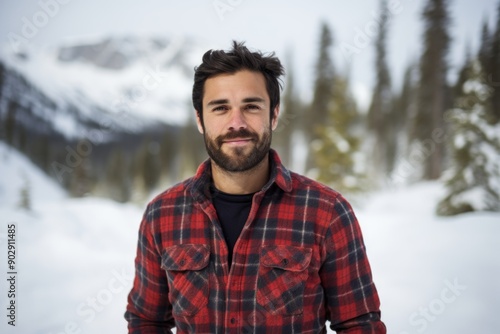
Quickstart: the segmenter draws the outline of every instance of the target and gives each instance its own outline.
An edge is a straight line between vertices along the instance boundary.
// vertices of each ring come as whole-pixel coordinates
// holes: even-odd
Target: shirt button
[[[230,319],[231,324],[233,324],[233,326],[236,322],[236,320],[234,317]]]
[[[284,258],[282,261],[283,266],[287,266],[289,262],[288,259]]]

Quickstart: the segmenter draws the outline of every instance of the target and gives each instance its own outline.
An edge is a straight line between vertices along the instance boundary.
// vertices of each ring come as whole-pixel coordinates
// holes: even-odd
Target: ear
[[[274,110],[273,112],[273,116],[271,120],[271,126],[273,131],[277,128],[279,115],[280,107],[281,106],[277,105]]]
[[[202,123],[202,122],[199,115],[201,114],[197,111],[196,112],[196,120],[198,131],[202,134],[204,134],[204,129]]]

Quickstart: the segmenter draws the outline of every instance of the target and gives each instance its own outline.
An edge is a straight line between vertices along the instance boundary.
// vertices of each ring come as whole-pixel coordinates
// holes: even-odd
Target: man
[[[306,333],[326,333],[326,321],[331,321],[331,328],[339,333],[386,333],[385,326],[380,320],[379,301],[358,223],[350,206],[340,194],[321,184],[287,170],[281,163],[277,153],[270,148],[272,132],[277,127],[280,97],[280,78],[285,70],[276,56],[249,51],[243,44],[234,43],[231,51],[211,50],[204,54],[202,63],[195,71],[192,99],[197,115],[198,130],[203,134],[209,159],[199,166],[195,176],[165,191],[149,203],[140,226],[136,266],[136,275],[125,315],[130,333],[170,333],[175,326],[177,333],[271,333],[275,334]]]

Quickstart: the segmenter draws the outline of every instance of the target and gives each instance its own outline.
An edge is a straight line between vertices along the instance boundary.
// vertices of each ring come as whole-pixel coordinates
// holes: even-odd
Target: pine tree
[[[146,138],[144,141],[137,154],[136,174],[142,184],[145,193],[148,194],[158,185],[161,175],[161,164],[159,155],[160,149],[159,145],[156,141]]]
[[[51,156],[50,155],[50,149],[49,136],[46,134],[41,134],[36,136],[36,140],[31,144],[29,148],[30,150],[29,154],[35,162],[43,171],[48,172],[50,169]],[[21,129],[25,130],[20,127],[19,132],[21,135]]]
[[[381,0],[380,23],[376,45],[376,62],[375,62],[377,77],[370,107],[368,113],[368,128],[374,138],[371,149],[374,167],[376,170],[375,177],[384,176],[392,169],[393,153],[389,147],[393,142],[392,140],[397,129],[390,114],[392,106],[393,98],[391,90],[391,80],[386,58],[386,44],[389,14],[386,0]]]
[[[450,145],[452,149],[453,166],[445,173],[447,194],[438,205],[437,210],[438,215],[453,215],[471,211],[484,210],[500,211],[500,159],[500,124],[493,125],[488,122],[488,101],[491,91],[488,86],[479,60],[474,60],[466,64],[467,80],[462,84],[461,93],[456,102],[455,108],[450,112],[451,132]]]
[[[407,67],[403,75],[403,82],[401,90],[398,96],[394,105],[394,109],[398,112],[393,112],[392,116],[396,118],[397,123],[400,124],[406,134],[408,135],[408,129],[411,124],[410,120],[412,113],[415,113],[416,107],[416,101],[418,86],[417,71],[417,67],[416,62],[411,62]]]
[[[2,62],[0,62],[0,98],[2,97],[3,87],[5,72],[5,68]]]
[[[71,195],[75,197],[81,197],[86,195],[90,193],[94,185],[91,176],[91,163],[90,158],[86,157],[81,159],[83,160],[75,166],[72,170],[69,181],[68,189]]]
[[[6,142],[12,146],[14,146],[15,142],[14,137],[15,139],[16,129],[16,113],[18,108],[18,104],[17,103],[13,101],[9,101],[9,103],[7,109],[5,120],[2,120],[2,123],[4,123],[4,129]]]
[[[185,103],[189,111],[189,117],[183,128],[181,130],[179,143],[180,173],[180,178],[185,179],[195,173],[200,163],[207,158],[203,136],[199,132],[196,123],[195,116],[195,112],[191,110],[189,103]]]
[[[24,184],[22,188],[20,190],[20,198],[19,207],[29,211],[30,209],[31,211],[31,203],[30,188],[30,184],[28,179],[24,175]]]
[[[317,137],[317,128],[325,121],[329,108],[329,104],[332,100],[333,85],[335,78],[334,66],[330,54],[333,43],[332,34],[327,24],[323,23],[321,27],[319,54],[318,60],[315,67],[315,78],[313,99],[304,121],[304,131],[306,142],[311,144]],[[309,150],[306,162],[305,170],[308,171],[314,166],[314,154]]]
[[[113,199],[120,202],[126,202],[130,200],[132,195],[132,184],[131,180],[132,178],[129,174],[129,170],[127,161],[122,149],[118,148],[112,152],[108,161],[107,167],[106,180],[109,186],[109,196]]]
[[[493,34],[489,51],[490,53],[489,60],[489,68],[484,72],[489,74],[487,76],[489,85],[492,90],[491,98],[491,118],[490,123],[496,123],[500,121],[500,2],[497,13],[497,19],[496,28],[494,34]]]
[[[464,84],[469,80],[470,80],[470,66],[469,66],[472,61],[472,57],[469,49],[466,49],[466,58],[465,56],[464,66],[463,66],[459,69],[457,78],[455,84],[452,89],[452,93],[454,97],[455,100],[461,96],[462,94]],[[484,68],[481,63],[482,70],[483,68],[483,74],[484,72]],[[479,59],[480,62],[480,55],[478,55]]]
[[[392,136],[388,141],[388,157],[393,159],[388,161],[389,172],[393,181],[398,182],[405,181],[407,173],[402,171],[403,165],[407,158],[409,153],[408,147],[409,141],[408,134],[411,123],[411,115],[415,113],[416,105],[417,82],[416,67],[415,63],[410,63],[405,70],[403,77],[403,81],[401,90],[395,97],[389,117],[395,130],[391,132]]]
[[[418,145],[431,139],[433,131],[444,127],[443,114],[448,109],[447,102],[447,88],[446,75],[448,68],[446,57],[449,49],[450,39],[448,30],[450,19],[447,0],[428,0],[423,12],[423,18],[425,23],[424,42],[424,50],[420,62],[420,83],[419,87],[417,112],[413,121],[411,136],[414,143]],[[433,150],[428,151],[428,156],[423,161],[423,179],[437,179],[441,174],[443,167],[444,143],[433,143]]]
[[[177,176],[178,172],[175,167],[178,156],[180,152],[178,152],[177,137],[178,132],[173,130],[165,131],[165,132],[161,141],[160,146],[160,153],[161,173],[163,180],[167,184],[174,182],[178,180]]]
[[[302,104],[297,95],[295,87],[295,77],[290,53],[289,52],[287,58],[288,68],[284,95],[281,102],[279,122],[277,127],[273,133],[273,145],[279,152],[281,160],[285,166],[290,166],[293,160],[293,147],[292,142],[293,136],[299,125],[297,122],[304,113],[302,109]]]
[[[348,83],[346,79],[338,77],[335,82],[332,96],[332,100],[328,105],[328,113],[322,125],[316,129],[318,137],[313,144],[313,150],[318,172],[317,179],[331,186],[342,193],[353,193],[362,190],[363,186],[360,184],[362,178],[355,163],[355,155],[359,153],[359,138],[354,135],[354,127],[359,117],[358,111],[354,101],[348,90]]]
[[[483,22],[481,33],[481,41],[480,48],[478,53],[478,57],[485,74],[490,72],[490,64],[491,42],[491,37],[488,25],[488,21],[485,19]]]
[[[18,137],[18,143],[19,151],[20,151],[25,154],[26,154],[27,150],[27,137],[26,128],[22,126],[20,126],[18,132],[19,132]],[[51,164],[47,163],[47,165],[42,167],[43,166],[39,166],[47,173],[48,171],[48,166],[46,166]],[[46,160],[47,162],[49,158],[48,155]]]

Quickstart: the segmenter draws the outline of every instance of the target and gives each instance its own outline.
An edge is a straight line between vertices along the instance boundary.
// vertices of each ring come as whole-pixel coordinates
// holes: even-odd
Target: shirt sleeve
[[[148,334],[167,333],[172,334],[171,330],[175,325],[172,315],[172,307],[168,300],[168,284],[165,272],[161,267],[161,256],[156,248],[151,228],[152,222],[152,215],[148,215],[150,206],[148,206],[141,222],[139,230],[137,253],[135,261],[135,276],[132,289],[128,296],[125,318],[128,323],[128,332],[131,334]]]
[[[334,216],[327,233],[324,245],[324,252],[325,256],[320,273],[325,295],[327,318],[331,323],[330,328],[340,334],[369,334],[386,334],[386,327],[380,319],[380,303],[377,291],[372,279],[371,269],[368,260],[360,227],[351,207],[345,199],[340,196],[334,202]]]

